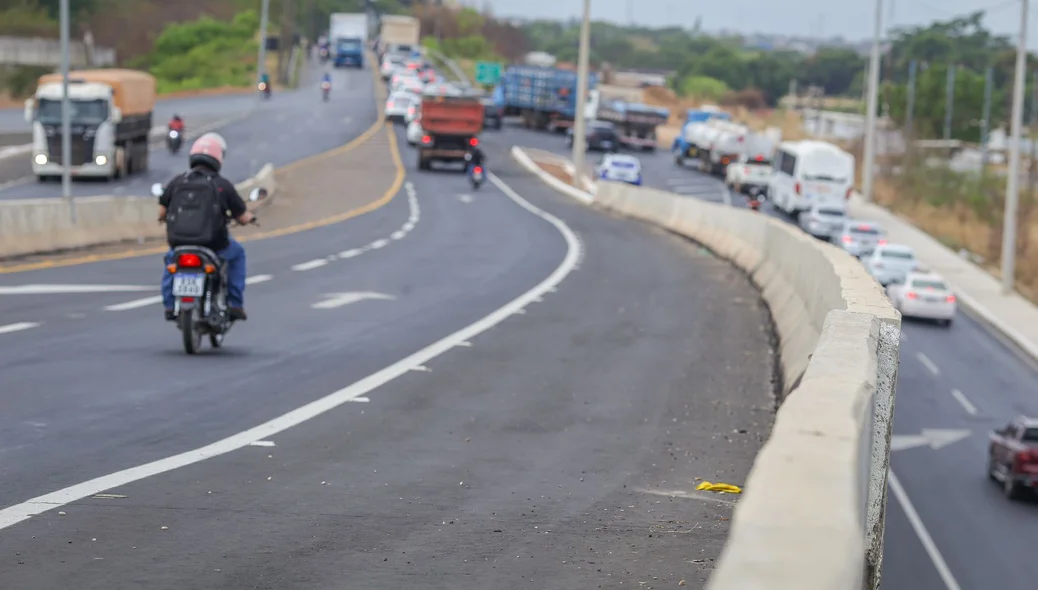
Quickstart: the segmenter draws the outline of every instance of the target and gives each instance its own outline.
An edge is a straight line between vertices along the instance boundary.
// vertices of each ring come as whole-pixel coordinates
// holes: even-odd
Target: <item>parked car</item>
[[[390,95],[387,99],[385,107],[385,118],[390,121],[397,122],[404,122],[410,107],[418,102],[418,97],[412,93],[403,91],[399,91]]]
[[[919,268],[918,262],[912,249],[906,246],[889,244],[876,247],[871,256],[865,260],[865,265],[869,273],[884,287],[895,282],[904,282],[908,274]]]
[[[815,204],[799,216],[799,224],[802,230],[817,238],[830,241],[832,237],[840,232],[844,225],[847,218],[846,209],[842,204]]]
[[[599,178],[603,180],[616,181],[623,182],[634,185],[642,185],[642,169],[640,161],[634,156],[623,154],[612,153],[604,155],[601,162],[596,168],[596,173]]]
[[[1038,492],[1038,418],[1018,417],[1002,428],[991,432],[987,465],[988,476],[993,480],[1002,484],[1003,492],[1007,498],[1014,500],[1020,498],[1025,491]]]
[[[620,144],[619,137],[612,122],[605,121],[593,120],[588,122],[585,132],[587,150],[596,150],[608,152],[616,151]],[[572,147],[574,142],[573,129],[572,127],[567,130],[567,146]]]
[[[843,228],[833,239],[834,243],[852,255],[859,258],[870,256],[877,246],[887,244],[886,240],[882,238],[883,233],[881,227],[878,223],[847,220]]]
[[[887,293],[894,307],[899,310],[904,317],[912,317],[937,320],[944,325],[950,325],[955,316],[957,308],[956,298],[946,283],[935,273],[909,272],[904,282],[893,282],[887,288]]]
[[[485,127],[500,130],[503,126],[504,109],[491,98],[480,99],[484,106],[484,123]]]

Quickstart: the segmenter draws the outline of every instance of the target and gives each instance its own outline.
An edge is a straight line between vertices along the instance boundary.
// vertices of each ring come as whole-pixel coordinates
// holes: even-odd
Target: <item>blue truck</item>
[[[527,65],[518,65],[507,68],[502,76],[499,88],[504,116],[520,116],[527,128],[542,130],[561,130],[571,127],[575,118],[577,94],[577,72],[557,68]],[[589,74],[589,90],[597,86],[597,76]]]
[[[336,68],[351,66],[359,68],[364,68],[364,53],[367,45],[368,17],[365,13],[336,13],[331,15],[329,33],[330,50],[333,56],[333,63]]]
[[[713,106],[705,106],[698,109],[687,109],[685,120],[681,131],[672,143],[671,150],[675,157],[675,161],[678,165],[682,165],[685,158],[698,158],[698,147],[688,141],[689,130],[692,125],[704,123],[714,119],[725,120],[731,120],[731,115]]]

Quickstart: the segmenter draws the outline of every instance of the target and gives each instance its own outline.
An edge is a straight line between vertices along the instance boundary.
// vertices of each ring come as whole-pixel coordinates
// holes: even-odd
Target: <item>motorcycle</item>
[[[329,49],[322,47],[320,50],[320,63],[325,64],[329,60],[330,56]]]
[[[182,144],[182,139],[181,132],[174,129],[169,129],[167,137],[167,146],[170,153],[174,155],[178,153]]]
[[[483,167],[484,166],[471,164],[472,156],[471,154],[465,154],[466,168],[467,168],[468,176],[474,190],[478,190],[485,179],[485,171]]]
[[[329,82],[323,82],[321,86],[322,89],[323,99],[326,103],[329,100],[331,85]]]
[[[226,263],[213,251],[207,248],[195,246],[182,246],[173,249],[173,262],[169,269],[173,274],[173,291],[178,328],[181,332],[185,352],[190,355],[196,354],[201,348],[203,336],[207,336],[213,349],[221,347],[225,337],[235,322],[229,315],[226,299],[227,271]],[[268,191],[263,188],[255,188],[249,193],[248,200],[254,202],[265,197]],[[152,194],[159,197],[164,191],[162,183],[152,185]]]
[[[271,95],[271,90],[268,83],[263,82],[258,83],[258,88],[263,94],[265,99],[269,99]]]
[[[749,208],[755,212],[759,212],[760,207],[761,203],[757,198],[752,198],[749,202]]]

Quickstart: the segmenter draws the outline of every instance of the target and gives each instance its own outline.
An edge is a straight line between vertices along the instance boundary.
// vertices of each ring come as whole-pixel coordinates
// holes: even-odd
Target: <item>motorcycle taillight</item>
[[[185,254],[179,254],[177,261],[177,266],[187,268],[198,268],[202,267],[202,259],[196,254],[187,253]]]
[[[478,166],[474,168],[474,173],[477,174],[482,174],[483,170],[482,167]]]

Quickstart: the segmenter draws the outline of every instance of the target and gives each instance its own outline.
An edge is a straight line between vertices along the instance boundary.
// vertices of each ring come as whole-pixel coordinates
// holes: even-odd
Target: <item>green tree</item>
[[[939,65],[927,68],[918,74],[913,124],[915,135],[922,138],[936,138],[943,137],[946,110],[947,66]],[[952,113],[952,138],[976,143],[980,138],[980,119],[982,115],[985,79],[983,75],[961,67],[956,73],[954,93],[954,107]],[[904,124],[906,119],[907,89],[906,85],[892,84],[884,89],[889,101],[891,117],[898,123]],[[992,120],[999,120],[1005,118],[1001,101],[992,100]]]
[[[840,48],[823,48],[803,62],[798,78],[802,81],[812,85],[821,86],[827,95],[835,96],[848,94],[855,77],[858,73],[864,70],[866,63],[863,57],[853,50]]]
[[[69,10],[72,15],[79,15],[92,13],[98,6],[98,0],[69,0]],[[58,20],[60,15],[60,0],[35,0],[35,3],[44,9],[52,19]]]

